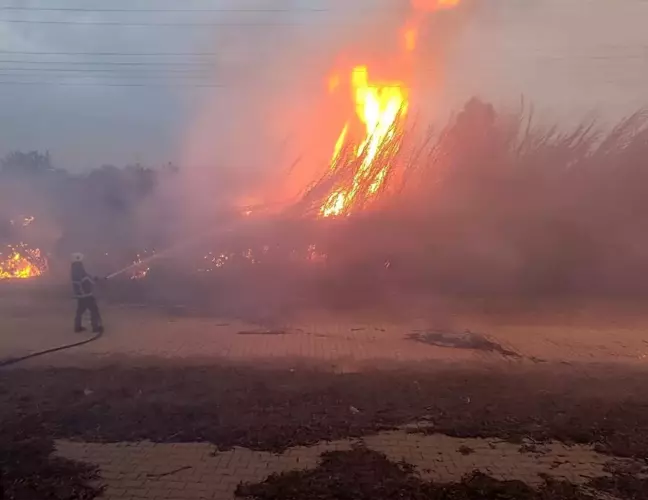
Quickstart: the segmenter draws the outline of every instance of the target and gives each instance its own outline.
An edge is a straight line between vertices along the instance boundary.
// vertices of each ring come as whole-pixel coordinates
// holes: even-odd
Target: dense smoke
[[[264,217],[234,215],[222,222],[235,230],[214,237],[206,235],[170,257],[151,261],[151,272],[142,282],[124,284],[128,290],[164,300],[203,302],[204,307],[260,304],[288,300],[347,303],[382,300],[395,293],[612,294],[645,292],[648,246],[641,224],[648,212],[642,189],[648,173],[644,159],[648,156],[648,132],[644,115],[637,114],[607,133],[586,125],[571,131],[534,126],[528,115],[502,114],[474,99],[423,149],[416,149],[411,175],[398,195],[389,197],[376,209],[341,220],[323,220],[285,212]],[[47,253],[63,260],[72,249],[85,250],[94,264],[119,265],[145,249],[172,247],[179,244],[170,228],[181,209],[166,204],[167,214],[158,213],[156,193],[181,188],[178,172],[170,168],[150,170],[135,166],[122,169],[107,166],[82,177],[55,170],[16,172],[6,160],[2,174],[3,187],[19,183],[32,186],[31,200],[49,200],[47,225],[61,230]],[[14,236],[11,231],[4,231],[4,241]],[[9,212],[3,204],[5,227]],[[23,190],[22,202],[30,196]]]
[[[403,144],[392,160],[403,176],[379,202],[350,216],[323,218],[313,209],[312,188],[328,169],[333,143],[350,110],[332,105],[325,85],[332,69],[348,63],[383,61],[375,56],[395,51],[407,11],[385,0],[383,8],[334,9],[316,22],[296,22],[289,8],[275,19],[277,26],[246,30],[218,42],[228,55],[212,78],[226,86],[209,90],[194,101],[195,112],[184,135],[181,165],[102,166],[82,173],[70,173],[44,152],[16,152],[4,157],[0,174],[0,245],[27,243],[44,251],[51,261],[47,279],[64,280],[69,252],[82,251],[97,273],[110,274],[142,259],[146,262],[115,277],[104,292],[115,299],[162,304],[187,304],[215,313],[263,315],[294,307],[373,305],[415,295],[554,294],[639,294],[648,291],[642,276],[648,271],[648,239],[643,234],[642,222],[648,215],[648,206],[642,191],[648,172],[648,131],[645,114],[638,113],[614,126],[592,123],[547,125],[547,118],[536,120],[531,106],[495,106],[476,98],[454,107],[438,101],[449,92],[446,65],[472,15],[472,7],[431,17],[421,32],[421,52],[411,86],[412,111],[401,131]],[[335,15],[354,20],[346,29]],[[20,225],[25,217],[34,217],[34,223]]]

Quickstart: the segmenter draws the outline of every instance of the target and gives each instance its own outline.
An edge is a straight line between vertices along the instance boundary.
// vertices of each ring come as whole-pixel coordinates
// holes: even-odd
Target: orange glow
[[[411,5],[414,10],[431,12],[432,11],[446,9],[451,9],[456,7],[460,4],[461,0],[411,0]]]
[[[40,276],[47,270],[47,261],[39,249],[31,249],[22,243],[17,246],[8,246],[6,256],[0,251],[0,280],[9,279],[25,279]]]
[[[417,44],[418,34],[417,28],[410,27],[405,30],[404,37],[405,49],[410,52],[415,50]]]
[[[383,164],[378,157],[387,144],[394,138],[397,121],[407,112],[407,92],[402,83],[398,82],[382,83],[370,81],[367,66],[356,66],[351,73],[351,82],[352,96],[356,110],[356,114],[364,129],[362,137],[355,141],[349,137],[350,122],[345,125],[336,143],[330,169],[335,170],[346,164],[342,161],[343,148],[348,146],[355,161],[353,165],[354,171],[348,182],[337,182],[320,208],[320,215],[325,217],[343,215],[348,215],[360,197],[365,198],[360,201],[364,204],[380,190],[386,179],[391,166],[387,163]]]
[[[415,51],[417,45],[419,33],[419,28],[425,14],[424,13],[453,9],[460,5],[461,0],[411,0],[411,7],[414,12],[413,18],[404,31],[404,41],[405,49],[409,52]]]
[[[350,90],[351,102],[356,110],[342,127],[333,148],[328,170],[321,179],[306,190],[309,209],[313,208],[320,217],[348,216],[374,206],[388,194],[398,188],[399,179],[403,179],[398,167],[398,155],[402,148],[406,114],[410,106],[410,86],[416,65],[415,57],[424,22],[428,14],[459,6],[462,0],[410,0],[410,15],[401,31],[397,58],[382,57],[380,67],[369,70],[369,65],[360,65],[353,68],[348,77],[336,70],[327,79],[329,92]],[[375,79],[375,71],[397,76],[394,80],[388,75],[389,81]]]
[[[329,79],[328,84],[328,88],[330,92],[334,91],[339,87],[340,83],[340,76],[337,74],[333,74]]]

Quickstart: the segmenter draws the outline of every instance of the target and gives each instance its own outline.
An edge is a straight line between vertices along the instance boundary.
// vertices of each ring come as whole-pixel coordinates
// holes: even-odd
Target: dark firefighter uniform
[[[77,307],[74,322],[74,328],[75,332],[82,332],[86,330],[82,327],[82,317],[86,310],[90,310],[92,331],[96,333],[103,333],[103,327],[101,318],[97,303],[94,294],[95,279],[88,274],[83,265],[83,256],[80,254],[74,254],[72,259],[71,270],[71,276],[74,298],[77,298]]]

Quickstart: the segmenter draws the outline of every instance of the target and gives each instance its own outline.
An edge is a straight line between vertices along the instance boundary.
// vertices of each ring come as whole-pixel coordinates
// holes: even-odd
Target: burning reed
[[[294,264],[290,267],[285,259],[263,255],[262,248],[283,249],[285,256],[299,254],[312,245],[320,255],[319,264],[308,271],[309,288],[317,297],[365,294],[372,301],[378,294],[399,291],[411,293],[595,294],[646,293],[648,288],[642,276],[648,273],[648,238],[644,235],[643,222],[648,216],[648,204],[644,193],[648,172],[648,117],[642,111],[626,119],[607,132],[591,123],[566,131],[534,125],[531,113],[499,114],[491,105],[473,98],[445,128],[416,144],[416,130],[404,129],[401,121],[392,122],[393,131],[370,163],[353,151],[335,150],[338,163],[305,193],[303,200],[280,218],[283,227],[256,233],[259,240],[230,253],[229,259],[245,251],[261,257],[248,262],[251,266],[275,268],[278,277],[303,272]],[[331,213],[331,200],[341,193],[353,193],[352,202]],[[390,172],[376,192],[371,191],[374,173]],[[251,239],[241,233],[239,243]],[[219,261],[222,267],[232,260]]]
[[[100,213],[102,225],[76,222],[77,212],[54,207],[63,236],[55,248],[39,245],[52,264],[68,255],[82,240],[97,246],[83,251],[99,268],[106,260],[106,275],[136,260],[132,275],[123,275],[124,287],[133,287],[154,300],[173,295],[173,300],[191,297],[207,302],[228,296],[227,301],[279,301],[289,296],[320,303],[373,303],[393,293],[542,294],[642,294],[648,291],[648,240],[643,227],[648,215],[648,198],[644,195],[648,179],[648,127],[645,113],[637,113],[606,132],[588,123],[567,131],[535,125],[527,114],[501,114],[488,104],[472,99],[446,127],[420,140],[416,129],[406,129],[402,120],[395,118],[370,164],[354,145],[340,147],[339,158],[296,204],[282,211],[233,215],[205,228],[205,236],[185,245],[163,225],[135,219],[140,196],[155,196],[156,181],[149,181],[152,173],[129,172],[128,179],[147,180],[146,191],[108,191],[108,185],[99,181],[113,170],[84,178],[96,192],[108,194],[85,200],[83,215]],[[327,209],[334,193],[352,193],[346,187],[360,186],[338,214]],[[166,249],[176,246],[182,250],[149,262],[142,248]],[[80,181],[70,176],[51,184],[50,190],[59,189],[68,182],[77,190]],[[64,205],[76,197],[49,197]],[[177,177],[169,176],[167,188],[175,186]],[[366,177],[355,175],[367,164]],[[378,177],[380,189],[370,190]],[[232,229],[223,233],[215,230],[225,226]]]
[[[459,292],[561,292],[596,293],[643,292],[648,290],[641,276],[648,271],[648,241],[642,227],[648,213],[644,187],[648,178],[648,130],[645,112],[634,114],[606,133],[592,125],[581,125],[570,131],[535,126],[529,116],[498,114],[491,105],[472,99],[447,127],[426,140],[423,147],[402,152],[395,161],[404,167],[403,184],[379,201],[379,207],[347,221],[326,250],[329,255],[361,254],[364,261],[389,262],[389,277],[408,287]]]

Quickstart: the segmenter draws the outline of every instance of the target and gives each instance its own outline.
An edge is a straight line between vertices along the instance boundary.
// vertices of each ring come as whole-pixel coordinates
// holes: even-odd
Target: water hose
[[[48,354],[65,350],[84,345],[97,340],[104,334],[102,329],[91,338],[81,341],[69,344],[32,353],[21,357],[8,359],[0,361],[0,368],[10,366],[26,360],[42,356]]]

